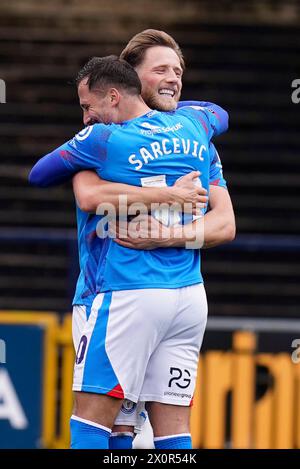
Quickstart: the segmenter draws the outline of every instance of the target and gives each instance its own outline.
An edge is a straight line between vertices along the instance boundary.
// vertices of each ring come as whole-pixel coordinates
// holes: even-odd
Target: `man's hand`
[[[116,243],[126,248],[141,250],[150,250],[162,247],[168,247],[168,242],[171,236],[171,228],[165,226],[150,215],[140,215],[128,222],[117,222],[113,221],[109,222],[109,233]]]
[[[200,209],[205,207],[208,201],[207,190],[199,185],[195,183],[200,175],[200,171],[192,171],[192,172],[178,179],[175,183],[170,189],[174,196],[174,201],[178,203],[181,207],[183,212],[199,215]]]
[[[109,222],[109,234],[117,244],[130,249],[143,250],[150,250],[159,248],[178,247],[193,249],[201,249],[204,239],[203,218],[195,221],[186,225],[177,224],[167,227],[149,215],[139,215],[129,222],[125,221],[121,222],[117,222],[113,221]]]

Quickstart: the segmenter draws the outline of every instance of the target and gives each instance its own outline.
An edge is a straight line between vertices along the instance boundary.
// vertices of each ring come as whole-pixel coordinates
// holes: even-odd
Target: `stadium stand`
[[[134,33],[149,27],[164,29],[174,36],[182,47],[187,63],[183,98],[203,99],[221,104],[230,112],[231,131],[217,140],[236,213],[239,238],[232,246],[214,249],[204,253],[203,265],[211,315],[281,316],[298,317],[300,269],[299,265],[300,251],[298,242],[300,194],[294,189],[300,184],[299,136],[299,108],[291,102],[291,82],[299,74],[300,64],[299,22],[300,10],[298,2],[290,0],[284,4],[275,1],[247,2],[226,1],[208,2],[187,1],[182,9],[182,2],[171,0],[167,2],[152,1],[122,1],[116,6],[107,2],[70,0],[55,0],[48,4],[34,0],[13,0],[0,4],[0,77],[7,82],[7,104],[0,106],[0,143],[1,147],[0,186],[0,308],[21,308],[65,311],[70,308],[70,300],[77,269],[76,265],[74,200],[69,185],[49,190],[40,190],[28,186],[27,174],[36,159],[67,139],[81,128],[81,115],[74,86],[70,84],[80,66],[91,56],[118,53]]]

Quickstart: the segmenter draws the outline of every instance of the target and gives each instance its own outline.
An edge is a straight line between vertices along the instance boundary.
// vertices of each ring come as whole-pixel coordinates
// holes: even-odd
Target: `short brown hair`
[[[183,70],[185,69],[185,64],[183,55],[181,49],[177,43],[170,35],[163,31],[152,29],[147,29],[137,34],[129,41],[127,45],[120,54],[120,58],[126,60],[131,66],[135,67],[142,63],[144,56],[145,52],[150,48],[156,46],[163,46],[168,47],[174,50],[180,60],[180,64]]]
[[[112,85],[118,86],[126,90],[129,94],[138,95],[141,93],[141,83],[137,73],[131,65],[126,61],[114,55],[103,57],[94,57],[89,60],[78,73],[76,80],[77,87],[84,78],[87,78],[87,83],[89,90],[93,90],[98,87],[101,86],[105,88]]]

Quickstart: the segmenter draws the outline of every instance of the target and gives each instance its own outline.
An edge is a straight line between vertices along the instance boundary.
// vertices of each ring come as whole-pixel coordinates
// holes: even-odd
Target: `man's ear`
[[[120,95],[119,91],[115,88],[111,88],[109,91],[109,99],[112,106],[115,106],[119,103],[121,95]]]

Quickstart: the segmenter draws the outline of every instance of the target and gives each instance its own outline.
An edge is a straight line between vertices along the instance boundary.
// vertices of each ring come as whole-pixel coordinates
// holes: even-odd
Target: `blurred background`
[[[0,79],[6,83],[6,100],[0,106],[0,406],[1,447],[64,447],[68,445],[68,418],[71,408],[72,350],[70,330],[71,301],[78,272],[74,201],[70,184],[46,191],[28,186],[28,172],[38,158],[61,144],[83,127],[75,88],[71,83],[80,67],[91,57],[119,53],[134,34],[148,28],[162,29],[172,35],[182,48],[186,63],[182,98],[217,102],[230,114],[230,131],[215,142],[219,151],[237,219],[237,238],[233,243],[203,252],[203,269],[209,303],[209,321],[199,365],[199,379],[192,420],[194,446],[202,448],[300,448],[300,351],[300,313],[299,309],[300,251],[300,178],[299,139],[300,105],[292,101],[292,82],[300,76],[300,2],[295,0],[210,1],[148,0],[105,1],[101,0],[54,0],[48,3],[36,0],[12,0],[0,3]]]

